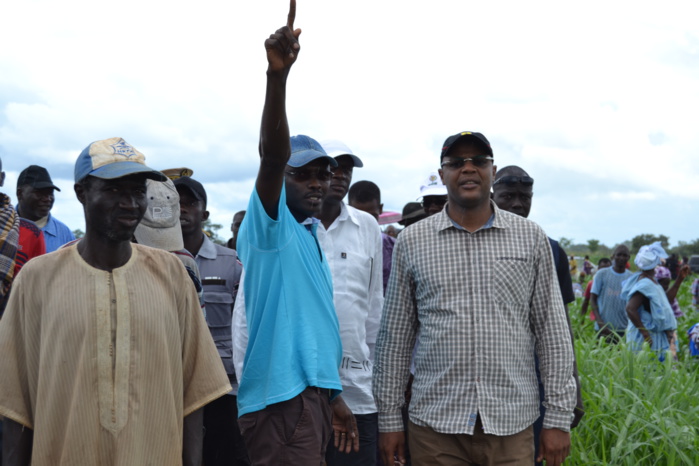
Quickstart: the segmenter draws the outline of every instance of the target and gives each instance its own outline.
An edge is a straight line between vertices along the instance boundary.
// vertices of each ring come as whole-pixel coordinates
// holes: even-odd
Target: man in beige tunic
[[[29,262],[17,278],[0,329],[0,414],[6,417],[3,464],[64,465],[199,465],[201,461],[201,407],[231,390],[228,379],[203,318],[195,288],[180,261],[173,254],[129,242],[146,208],[146,179],[165,180],[164,175],[145,166],[143,155],[122,139],[114,138],[93,143],[80,154],[75,169],[75,192],[85,211],[86,233],[82,240]]]

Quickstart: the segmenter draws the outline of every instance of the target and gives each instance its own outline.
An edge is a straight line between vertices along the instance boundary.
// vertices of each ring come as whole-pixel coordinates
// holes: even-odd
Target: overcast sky
[[[363,159],[365,167],[354,170],[354,181],[369,179],[381,187],[385,210],[398,210],[418,197],[421,181],[438,168],[440,147],[447,136],[463,130],[480,131],[490,139],[498,166],[520,165],[535,179],[532,218],[553,237],[570,237],[580,244],[593,237],[610,246],[642,233],[666,234],[673,244],[698,238],[699,168],[699,35],[695,2],[507,2],[379,0],[298,0],[296,26],[302,28],[301,53],[289,77],[287,110],[292,134],[307,134],[317,139],[341,139]],[[82,210],[73,193],[73,166],[78,153],[92,141],[119,135],[146,155],[149,166],[159,169],[187,166],[207,190],[212,221],[225,225],[219,234],[226,238],[233,213],[246,207],[258,165],[257,141],[264,94],[266,61],[263,44],[267,36],[286,22],[287,0],[238,2],[214,0],[193,2],[149,0],[109,2],[63,0],[4,2],[0,9],[0,154],[7,177],[4,189],[14,200],[17,174],[30,163],[47,167],[59,188],[53,214],[72,228],[84,229]]]

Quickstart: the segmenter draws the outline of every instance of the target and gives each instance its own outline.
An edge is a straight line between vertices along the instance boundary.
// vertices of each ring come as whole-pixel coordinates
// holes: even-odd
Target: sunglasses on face
[[[492,186],[499,184],[505,184],[509,186],[512,186],[519,183],[525,186],[533,186],[534,181],[533,178],[526,176],[503,176],[494,182]]]
[[[325,182],[331,180],[333,172],[326,168],[308,169],[300,168],[296,168],[292,170],[286,170],[285,173],[293,178],[297,181],[302,182],[308,181],[312,178],[316,178],[317,180]]]
[[[447,200],[447,196],[425,196],[422,201],[422,206],[425,208],[435,205],[442,207],[446,204]]]
[[[454,158],[447,161],[441,163],[441,168],[455,169],[459,169],[463,167],[466,163],[470,161],[474,167],[478,168],[482,168],[488,165],[494,158],[490,156],[484,155],[480,155],[472,158]]]

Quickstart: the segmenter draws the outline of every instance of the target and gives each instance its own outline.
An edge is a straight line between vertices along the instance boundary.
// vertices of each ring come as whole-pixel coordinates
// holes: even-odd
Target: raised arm
[[[268,64],[266,94],[261,124],[259,148],[260,156],[260,167],[256,182],[256,189],[265,210],[269,216],[276,219],[278,211],[278,204],[283,184],[284,170],[290,155],[290,138],[285,106],[286,92],[286,82],[290,68],[296,60],[300,49],[298,38],[301,33],[300,29],[294,30],[294,25],[296,6],[295,0],[291,0],[286,26],[279,29],[265,41],[265,46]]]
[[[675,300],[678,292],[683,282],[691,272],[689,265],[684,265],[679,271],[677,278],[671,287],[667,290],[666,295],[671,304]]]

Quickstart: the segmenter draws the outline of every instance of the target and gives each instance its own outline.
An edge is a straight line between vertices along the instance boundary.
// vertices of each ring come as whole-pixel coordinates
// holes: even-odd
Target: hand
[[[379,449],[382,461],[384,466],[394,466],[396,463],[401,464],[406,464],[405,453],[405,436],[404,432],[401,431],[397,432],[379,432]]]
[[[680,269],[678,273],[678,280],[683,280],[687,278],[687,277],[691,272],[689,265],[683,265]]]
[[[295,61],[300,50],[300,46],[298,39],[302,31],[299,29],[294,30],[294,24],[296,9],[296,0],[290,0],[290,8],[287,20],[287,25],[279,29],[266,40],[264,45],[266,50],[268,63],[268,72],[273,73],[280,72],[287,73]]]
[[[545,460],[547,466],[560,466],[568,456],[570,452],[570,433],[555,428],[549,429],[544,428],[541,432],[540,441],[539,455],[536,459],[537,463]]]
[[[334,446],[341,452],[349,453],[353,450],[359,452],[359,436],[355,417],[344,401],[341,396],[337,396],[331,403],[332,415],[332,425],[334,436]]]

